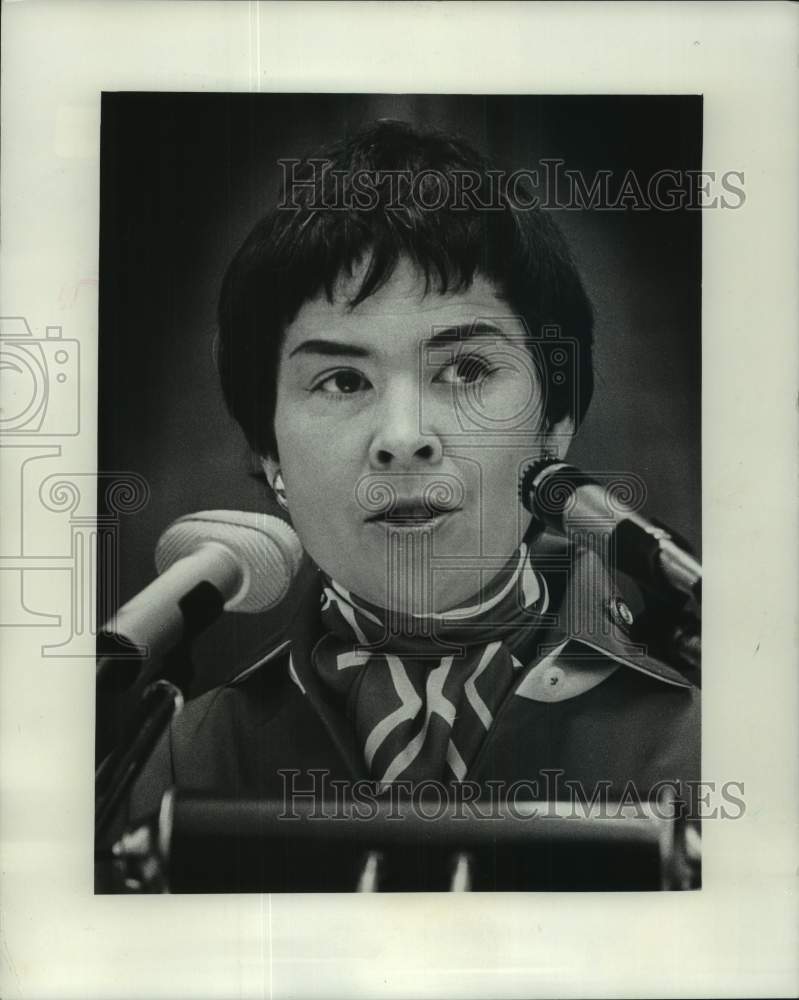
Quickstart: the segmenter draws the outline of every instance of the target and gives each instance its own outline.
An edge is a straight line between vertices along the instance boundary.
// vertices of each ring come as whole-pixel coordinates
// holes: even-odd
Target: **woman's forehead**
[[[332,303],[323,292],[302,306],[286,331],[283,353],[290,354],[306,339],[323,337],[328,340],[356,341],[366,346],[373,341],[382,341],[387,334],[399,334],[415,338],[429,337],[443,327],[473,323],[478,320],[489,321],[504,328],[516,325],[510,307],[500,296],[494,282],[477,273],[468,288],[442,294],[432,281],[427,288],[424,276],[405,260],[401,260],[387,282],[373,294],[353,308],[349,304],[361,287],[365,266],[354,269],[352,276],[342,274],[335,285]]]

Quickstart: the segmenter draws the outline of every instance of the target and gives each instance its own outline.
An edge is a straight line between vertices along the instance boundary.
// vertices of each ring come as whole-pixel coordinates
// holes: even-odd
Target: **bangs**
[[[365,264],[363,276],[347,303],[352,309],[379,290],[390,278],[401,258],[407,259],[423,278],[426,292],[434,290],[440,294],[468,289],[479,270],[494,279],[506,269],[497,258],[501,247],[506,261],[512,259],[516,245],[516,228],[507,205],[486,211],[450,207],[453,175],[486,169],[479,155],[430,136],[426,155],[420,159],[416,136],[412,151],[391,150],[394,157],[355,155],[352,150],[332,151],[329,159],[308,161],[291,178],[301,192],[276,210],[271,238],[274,266],[280,271],[283,321],[290,324],[303,302],[322,293],[332,302],[339,277],[352,277],[356,269]]]
[[[485,269],[486,255],[477,220],[460,217],[411,217],[411,213],[375,212],[365,218],[357,216],[340,217],[331,213],[314,212],[299,229],[299,238],[292,238],[292,226],[287,227],[285,247],[289,252],[282,251],[281,291],[283,323],[290,324],[304,302],[323,293],[330,303],[334,301],[337,284],[342,276],[351,279],[358,270],[364,271],[356,288],[347,299],[348,308],[354,308],[374,294],[389,280],[401,259],[408,259],[423,280],[426,294],[433,290],[441,295],[464,290],[471,286],[476,272]]]

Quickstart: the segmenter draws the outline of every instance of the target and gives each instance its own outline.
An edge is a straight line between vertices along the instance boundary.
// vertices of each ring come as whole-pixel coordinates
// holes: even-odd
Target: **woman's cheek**
[[[301,455],[303,462],[316,456],[323,457],[329,453],[331,441],[336,441],[336,422],[322,413],[309,412],[308,408],[295,407],[286,409],[275,422],[275,429],[279,452],[286,462],[297,459]]]
[[[277,437],[282,470],[286,485],[290,511],[313,529],[315,519],[328,518],[335,510],[342,514],[342,506],[352,504],[356,482],[363,469],[353,450],[351,436],[342,434],[329,422],[317,420],[298,423]]]

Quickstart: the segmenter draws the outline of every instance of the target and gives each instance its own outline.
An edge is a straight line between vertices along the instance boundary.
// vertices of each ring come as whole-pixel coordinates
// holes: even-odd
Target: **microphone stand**
[[[644,609],[636,618],[630,630],[630,636],[633,641],[646,644],[654,656],[676,667],[699,672],[701,665],[701,623],[699,617],[699,606],[690,601],[680,602],[670,600],[668,596],[650,591],[643,591]]]
[[[148,651],[106,628],[98,633],[96,648],[95,721],[95,760],[99,762],[105,759],[117,744],[121,730],[134,710],[141,693],[140,679],[148,674],[149,657]]]
[[[638,581],[644,601],[644,611],[638,615],[631,630],[632,640],[647,643],[655,656],[675,666],[698,672],[701,666],[701,564],[693,557],[688,542],[660,521],[652,521],[645,533],[624,521],[617,530],[616,544],[626,549],[627,564],[639,564]]]
[[[95,779],[95,848],[97,853],[119,806],[175,714],[183,706],[183,693],[194,676],[189,644],[205,625],[219,617],[223,609],[223,596],[209,581],[202,581],[190,589],[177,603],[178,611],[158,638],[160,647],[168,650],[160,657],[132,641],[123,633],[107,627],[99,634],[97,643],[96,704],[97,731],[95,745],[96,759],[102,759],[110,747],[111,751],[97,769]],[[121,736],[118,740],[112,731],[115,723],[121,726]]]
[[[700,624],[702,584],[702,568],[687,542],[661,522],[640,516],[633,508],[613,500],[613,493],[581,470],[551,457],[544,457],[526,467],[519,484],[519,496],[524,507],[543,524],[572,540],[575,534],[587,533],[594,538],[599,532],[610,551],[610,563],[637,584],[646,607],[630,630],[631,639],[650,646],[656,656],[676,666],[699,670],[701,649]],[[605,544],[599,554],[604,557]]]
[[[182,710],[184,699],[183,693],[192,678],[193,670],[188,642],[183,641],[161,659],[160,669],[146,671],[144,680],[139,682],[139,697],[123,726],[121,736],[113,750],[98,766],[95,776],[95,855],[103,853],[103,839],[110,829],[118,809],[163,734],[176,714]],[[160,674],[159,678],[146,684],[147,678]]]

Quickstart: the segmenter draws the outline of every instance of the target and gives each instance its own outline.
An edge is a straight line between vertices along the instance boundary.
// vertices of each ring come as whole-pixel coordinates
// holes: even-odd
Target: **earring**
[[[288,502],[286,494],[285,486],[282,475],[278,472],[275,477],[272,487],[277,502],[283,510],[288,510]]]

